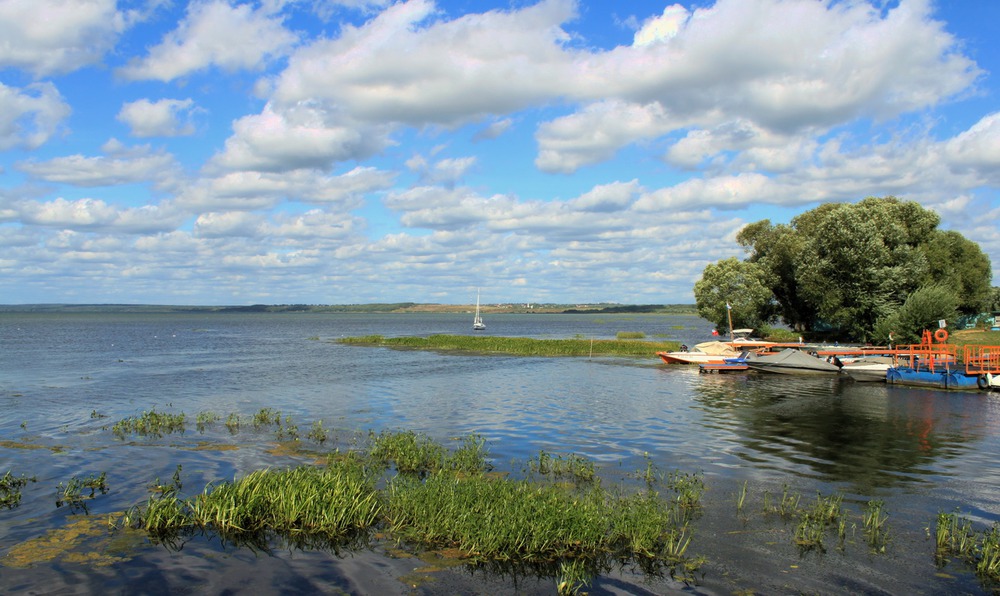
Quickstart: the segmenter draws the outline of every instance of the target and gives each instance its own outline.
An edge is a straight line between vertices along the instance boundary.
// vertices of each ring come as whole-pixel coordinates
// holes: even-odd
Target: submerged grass
[[[432,335],[428,337],[385,337],[380,335],[357,336],[336,340],[345,344],[447,351],[460,351],[486,353],[498,353],[525,356],[596,356],[647,357],[657,351],[669,351],[679,349],[679,342],[657,342],[634,339],[601,340],[593,339],[538,339],[514,337],[446,335]]]

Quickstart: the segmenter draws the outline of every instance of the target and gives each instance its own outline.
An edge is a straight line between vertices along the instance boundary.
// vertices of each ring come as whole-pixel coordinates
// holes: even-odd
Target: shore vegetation
[[[168,548],[178,548],[195,535],[219,540],[223,545],[263,552],[284,548],[342,551],[381,546],[411,553],[448,553],[448,558],[473,570],[554,580],[557,594],[582,594],[595,577],[617,570],[637,570],[651,578],[669,577],[695,585],[709,560],[692,550],[701,520],[720,515],[704,495],[720,486],[709,486],[701,473],[660,469],[649,453],[639,470],[618,470],[577,454],[544,451],[498,471],[483,436],[472,434],[443,443],[411,429],[331,434],[318,420],[311,425],[310,442],[288,440],[298,422],[272,408],[263,408],[250,415],[203,412],[195,416],[201,433],[214,427],[221,432],[267,434],[289,445],[281,457],[296,456],[308,463],[246,470],[230,479],[212,481],[202,487],[182,482],[180,464],[169,481],[152,480],[148,498],[106,518],[110,531],[135,531]],[[870,556],[892,556],[889,512],[881,499],[847,505],[839,492],[806,499],[787,485],[777,494],[757,490],[744,479],[735,494],[739,532],[778,533],[802,555],[823,556],[831,547],[843,552],[855,543]],[[953,564],[968,568],[989,590],[1000,586],[1000,525],[983,530],[958,513],[942,513],[927,528],[930,551],[941,568]],[[105,473],[75,477],[57,487],[57,505],[84,511],[95,497],[109,492]],[[9,472],[0,480],[6,508],[17,507],[29,478]],[[133,416],[104,429],[119,440],[121,434],[114,430],[144,417],[183,424],[186,415]],[[142,436],[155,441],[162,429],[151,428]]]
[[[446,351],[504,354],[521,356],[624,357],[648,357],[657,351],[673,351],[679,349],[680,343],[672,341],[648,341],[637,339],[538,339],[519,337],[446,335],[433,335],[426,337],[387,337],[380,335],[370,335],[341,338],[336,343],[355,345]]]

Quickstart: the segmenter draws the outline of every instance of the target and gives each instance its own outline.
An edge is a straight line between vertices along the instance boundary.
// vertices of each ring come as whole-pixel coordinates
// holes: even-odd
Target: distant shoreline
[[[0,313],[265,313],[464,313],[473,311],[474,305],[435,304],[427,303],[373,303],[369,304],[328,305],[306,305],[302,304],[209,306],[127,304],[34,304],[0,305]],[[698,315],[694,304],[652,305],[629,305],[604,303],[592,304],[532,304],[502,303],[482,305],[481,309],[484,313],[497,314],[507,313],[516,314],[655,314]]]

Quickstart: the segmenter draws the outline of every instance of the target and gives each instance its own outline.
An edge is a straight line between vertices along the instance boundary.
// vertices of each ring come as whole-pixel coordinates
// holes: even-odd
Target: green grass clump
[[[36,478],[22,475],[16,478],[9,469],[2,478],[0,476],[0,505],[8,509],[12,509],[20,504],[21,498],[21,490],[29,482],[36,482]]]
[[[140,415],[126,418],[115,423],[110,430],[121,439],[130,434],[145,436],[159,437],[165,434],[178,432],[182,433],[185,429],[185,414],[171,414],[158,412],[153,409]]]
[[[875,499],[868,502],[863,513],[863,521],[864,533],[867,541],[873,552],[884,553],[886,549],[886,545],[888,541],[888,533],[885,526],[889,516],[885,513],[884,506],[884,502],[880,499]]]
[[[259,428],[263,426],[280,425],[281,421],[281,413],[271,408],[263,408],[254,414],[252,421],[255,428]]]
[[[208,427],[213,425],[221,419],[220,415],[214,412],[206,411],[196,414],[196,425],[199,432],[203,432]]]
[[[371,445],[369,457],[372,462],[382,466],[393,464],[398,472],[406,474],[410,473],[423,474],[443,470],[450,470],[470,473],[486,471],[489,467],[486,461],[485,439],[477,435],[471,435],[464,438],[461,447],[450,453],[444,446],[428,437],[411,431],[385,431],[377,435],[371,432],[369,438]]]
[[[608,492],[596,484],[583,491],[568,490],[560,486],[480,475],[463,477],[440,471],[422,480],[409,476],[396,477],[389,486],[387,511],[389,532],[398,541],[436,548],[447,546],[459,549],[474,562],[502,562],[572,571],[573,581],[580,582],[610,566],[613,561],[633,561],[649,573],[659,573],[663,568],[687,578],[703,561],[685,556],[691,537],[683,518],[671,504],[654,493],[624,495]]]
[[[622,340],[631,339],[644,339],[646,336],[644,332],[625,332],[621,331],[616,333],[616,339]]]
[[[997,584],[1000,584],[1000,524],[995,523],[988,529],[980,533],[975,530],[971,522],[955,513],[939,513],[936,522],[935,540],[937,549],[936,556],[938,563],[942,565],[948,562],[948,557],[952,556],[956,557],[972,566],[979,577],[986,583],[991,584],[995,591]]]
[[[528,460],[528,469],[533,473],[555,477],[570,477],[576,482],[590,482],[597,478],[593,461],[577,454],[551,454],[541,449],[538,456]]]
[[[57,491],[56,506],[61,507],[65,505],[75,509],[87,510],[86,501],[93,499],[98,493],[105,494],[109,491],[106,479],[106,472],[99,475],[92,475],[84,478],[74,477],[64,484],[60,483]]]
[[[658,351],[670,351],[679,349],[679,342],[657,342],[634,340],[541,339],[489,336],[433,335],[426,337],[385,337],[378,335],[344,338],[337,341],[345,344],[448,351],[458,351],[484,353],[497,353],[524,356],[596,356],[647,357]]]
[[[346,460],[321,468],[306,466],[283,470],[258,470],[234,481],[206,487],[204,493],[182,500],[177,489],[165,490],[161,495],[151,497],[145,506],[128,512],[122,519],[124,525],[144,529],[153,536],[164,539],[208,529],[233,543],[263,545],[268,537],[279,536],[296,545],[319,543],[332,545],[361,536],[374,525],[382,513],[381,497],[375,488],[375,479],[366,467],[354,461]]]

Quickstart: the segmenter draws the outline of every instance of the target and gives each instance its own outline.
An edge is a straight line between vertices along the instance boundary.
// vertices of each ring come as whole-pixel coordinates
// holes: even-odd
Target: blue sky
[[[998,2],[751,0],[684,2],[282,0],[234,1],[6,0],[0,4],[0,303],[327,304],[407,301],[469,304],[480,287],[485,302],[691,303],[693,284],[708,263],[744,253],[733,239],[743,225],[766,218],[781,223],[824,202],[892,195],[917,202],[941,215],[941,226],[979,243],[1000,274],[1000,128]]]

